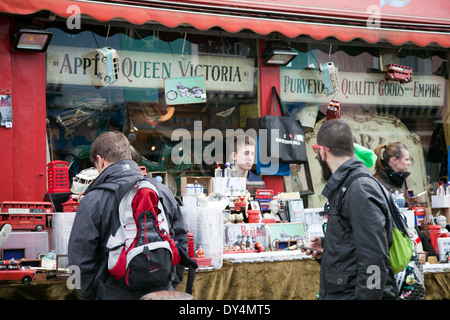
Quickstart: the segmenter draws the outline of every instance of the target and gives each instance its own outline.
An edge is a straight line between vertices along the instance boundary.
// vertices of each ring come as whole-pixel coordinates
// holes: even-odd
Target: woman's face
[[[401,158],[397,158],[393,157],[390,159],[390,165],[394,171],[399,172],[406,172],[411,164],[410,159],[410,155],[408,150],[403,149],[402,152],[402,156]]]

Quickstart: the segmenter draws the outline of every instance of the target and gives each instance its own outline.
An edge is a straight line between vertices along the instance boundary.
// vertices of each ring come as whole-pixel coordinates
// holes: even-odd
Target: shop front
[[[10,2],[0,3],[1,56],[5,62],[0,87],[2,97],[0,139],[5,151],[0,167],[4,182],[0,188],[0,201],[38,202],[54,198],[48,187],[48,164],[57,161],[66,162],[70,187],[82,171],[93,166],[89,159],[90,145],[97,136],[106,131],[122,131],[131,142],[133,158],[147,175],[160,177],[182,204],[184,213],[190,210],[186,195],[196,186],[207,196],[220,190],[234,203],[218,213],[224,219],[219,226],[219,257],[205,266],[223,274],[232,267],[230,263],[247,259],[225,251],[226,239],[239,238],[228,215],[244,214],[243,223],[249,232],[262,232],[248,222],[247,210],[260,209],[262,219],[265,213],[277,215],[273,225],[261,224],[267,237],[266,251],[275,253],[290,242],[273,240],[280,224],[293,225],[292,234],[303,232],[302,239],[317,231],[316,227],[322,223],[320,213],[326,201],[321,192],[324,186],[319,165],[311,148],[316,142],[316,134],[333,107],[338,107],[338,117],[350,123],[356,144],[373,151],[378,145],[401,141],[407,145],[411,159],[411,191],[405,207],[413,226],[424,227],[440,214],[450,222],[450,205],[433,205],[432,198],[441,182],[448,183],[449,109],[448,65],[450,42],[450,6],[443,0],[432,5],[407,1],[363,1],[349,5],[326,0],[312,7],[307,1],[222,1],[220,7],[208,0],[173,2],[149,1],[23,1],[20,5]],[[239,180],[233,192],[225,188],[217,172],[229,161],[228,136],[253,129],[255,121],[273,111],[273,87],[289,112],[304,127],[307,162],[292,163],[277,171],[265,174],[257,151],[251,171],[263,181],[243,184],[242,189],[251,193],[243,206],[244,192],[239,193]],[[23,52],[9,48],[17,30],[25,25],[29,28],[42,28],[52,33],[50,44],[44,52]],[[294,56],[288,63],[268,62],[271,47]],[[203,225],[197,225],[186,213],[185,220],[200,242]],[[410,71],[390,76],[389,71],[396,66]],[[274,199],[283,205],[275,213],[268,205]],[[303,218],[294,218],[295,205],[302,206]],[[66,189],[64,202],[77,193]],[[305,290],[308,300],[313,295],[303,287],[292,290]],[[423,220],[417,219],[419,210],[425,211]],[[316,266],[301,261],[312,272]],[[442,260],[436,252],[430,262]],[[306,296],[292,294],[288,299],[298,299]],[[212,293],[205,299],[220,299]],[[211,250],[218,251],[214,245],[205,243]],[[268,263],[274,257],[265,257],[263,263]],[[267,191],[269,195],[258,195],[258,191]],[[375,174],[373,163],[367,167]],[[52,218],[57,222],[60,212]],[[113,66],[105,66],[111,59]]]

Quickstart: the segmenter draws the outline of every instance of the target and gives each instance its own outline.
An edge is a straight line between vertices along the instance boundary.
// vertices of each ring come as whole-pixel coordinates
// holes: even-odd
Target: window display
[[[69,164],[70,182],[82,170],[90,167],[89,147],[94,138],[104,131],[117,130],[125,133],[131,142],[134,159],[149,171],[167,171],[169,184],[174,193],[180,194],[180,177],[185,176],[211,176],[215,164],[202,157],[204,149],[209,143],[202,134],[194,135],[195,123],[201,123],[201,133],[210,129],[219,130],[225,137],[225,129],[244,128],[248,117],[257,117],[257,63],[256,40],[212,36],[208,37],[165,32],[113,29],[105,38],[91,30],[73,34],[54,28],[54,39],[47,53],[47,114],[50,157],[55,160],[66,160]],[[106,42],[110,53],[119,58],[117,77],[106,86],[97,75],[101,73],[98,46]],[[185,129],[181,135],[190,132],[190,148],[179,148],[179,142],[182,138],[173,133],[178,129]],[[212,153],[213,159],[224,159],[224,155]]]

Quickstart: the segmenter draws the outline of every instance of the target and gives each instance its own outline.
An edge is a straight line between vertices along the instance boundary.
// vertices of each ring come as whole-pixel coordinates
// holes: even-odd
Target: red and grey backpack
[[[135,289],[147,289],[153,287],[163,287],[169,284],[175,266],[180,262],[180,254],[174,241],[169,234],[169,226],[165,211],[159,197],[159,193],[155,185],[143,179],[137,181],[135,185],[126,193],[120,201],[118,210],[120,222],[119,228],[109,238],[106,246],[109,251],[108,264],[109,273],[115,279],[124,283],[124,288]]]

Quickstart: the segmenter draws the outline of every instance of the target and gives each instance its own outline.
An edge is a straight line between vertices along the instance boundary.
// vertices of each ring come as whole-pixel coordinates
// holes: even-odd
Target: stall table
[[[300,260],[287,261],[234,263],[223,261],[223,268],[206,271],[198,271],[195,278],[192,293],[195,300],[316,300],[319,287],[319,279],[320,265],[312,259],[302,259]],[[64,278],[53,278],[45,281],[35,281],[28,285],[16,284],[0,284],[0,300],[78,300],[77,292],[68,288]],[[426,300],[450,300],[450,268],[426,268],[425,278],[426,292]],[[187,272],[182,282],[178,287],[177,291],[185,291]]]

